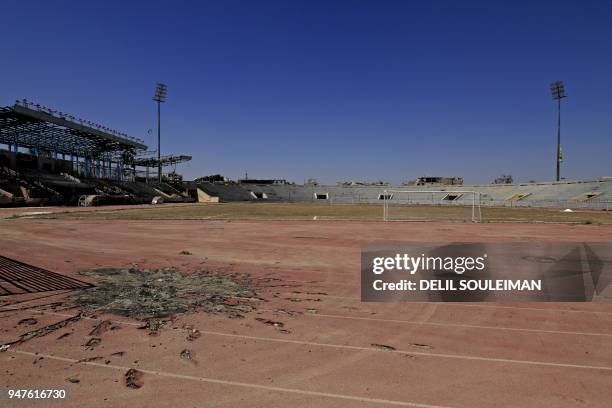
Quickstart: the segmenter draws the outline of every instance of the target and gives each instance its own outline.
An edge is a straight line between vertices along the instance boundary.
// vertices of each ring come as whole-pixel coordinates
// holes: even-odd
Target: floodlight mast
[[[161,158],[160,139],[161,141],[160,132],[160,107],[162,102],[165,102],[166,98],[167,90],[167,85],[161,83],[157,83],[153,100],[157,102],[157,138],[158,168],[158,182],[161,186],[162,180],[162,169]]]
[[[561,131],[560,132],[561,120],[561,99],[566,97],[565,92],[564,85],[562,81],[555,81],[550,86],[553,99],[557,101],[557,141],[556,164],[556,181],[560,181],[560,173],[561,151],[560,137]]]

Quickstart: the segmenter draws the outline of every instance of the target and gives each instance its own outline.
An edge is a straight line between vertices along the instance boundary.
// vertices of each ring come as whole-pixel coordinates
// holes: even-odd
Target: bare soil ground
[[[318,406],[322,407],[389,406],[438,407],[609,407],[612,400],[612,303],[360,303],[360,247],[372,241],[482,242],[611,241],[612,231],[607,212],[571,213],[603,225],[501,223],[340,221],[311,220],[341,210],[341,206],[308,206],[246,204],[91,210],[0,219],[0,254],[104,287],[104,281],[128,286],[127,295],[109,299],[142,306],[128,277],[147,289],[142,300],[158,294],[160,302],[175,308],[171,316],[150,318],[154,313],[130,314],[108,308],[85,310],[75,291],[47,292],[0,297],[0,344],[15,342],[26,333],[38,333],[0,353],[1,387],[68,389],[68,399],[62,403],[38,402],[13,406],[248,407]],[[233,287],[236,291],[207,298],[204,283],[193,283],[202,274],[215,278],[207,283],[220,290]],[[378,219],[379,206],[349,206],[368,220]],[[528,219],[541,210],[519,210],[511,218]],[[225,312],[249,304],[234,318]],[[118,275],[101,275],[102,268],[112,268]],[[243,219],[243,218],[304,218],[291,220]],[[175,288],[166,290],[165,281]]]

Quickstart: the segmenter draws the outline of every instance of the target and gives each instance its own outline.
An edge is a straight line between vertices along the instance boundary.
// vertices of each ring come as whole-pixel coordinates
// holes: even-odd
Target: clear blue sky
[[[333,1],[52,1],[4,0],[0,17],[0,105],[8,105],[24,97],[138,136],[155,146],[146,129],[155,127],[155,105],[151,99],[156,81],[168,83],[168,102],[162,106],[162,152],[193,155],[194,161],[180,168],[188,179],[217,172],[236,179],[248,171],[251,177],[286,178],[300,183],[311,176],[328,183],[343,180],[385,180],[397,182],[423,175],[460,175],[468,182],[489,182],[501,173],[509,173],[519,180],[549,180],[554,177],[555,107],[548,90],[551,80],[564,80],[569,97],[563,101],[563,147],[565,158],[561,174],[569,179],[583,179],[612,174],[612,1],[549,2]]]

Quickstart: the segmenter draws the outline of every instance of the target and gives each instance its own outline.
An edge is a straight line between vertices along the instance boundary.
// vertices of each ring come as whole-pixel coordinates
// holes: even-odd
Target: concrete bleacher
[[[25,205],[93,205],[116,204],[136,204],[151,203],[154,197],[164,196],[164,201],[173,202],[190,202],[195,201],[179,190],[169,185],[163,183],[161,187],[139,182],[89,178],[83,180],[67,174],[45,172],[32,170],[18,171],[0,166],[0,205],[4,206]]]
[[[250,194],[251,187],[256,188],[256,191],[262,191],[256,186],[247,186],[250,188],[247,188],[241,185],[233,184],[203,183],[198,183],[196,187],[213,197],[218,197],[221,202],[251,201],[257,200],[254,196]]]
[[[471,191],[479,193],[481,205],[504,206],[523,206],[577,208],[612,209],[612,180],[596,180],[594,181],[572,181],[532,183],[444,186],[440,185],[416,186],[320,186],[263,184],[205,183],[197,184],[201,189],[211,196],[218,197],[221,202],[248,201],[345,203],[349,204],[366,203],[381,203],[383,199],[382,194],[387,190],[416,191],[433,193],[394,193],[391,200],[415,204],[456,205],[471,205],[473,198]],[[449,191],[460,191],[459,196],[454,200],[445,199]]]

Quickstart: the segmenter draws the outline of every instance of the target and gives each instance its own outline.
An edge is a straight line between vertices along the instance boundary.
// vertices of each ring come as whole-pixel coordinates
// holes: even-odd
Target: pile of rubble
[[[187,275],[173,268],[153,269],[142,269],[128,268],[122,269],[104,268],[81,271],[81,275],[95,278],[95,287],[79,291],[73,297],[73,301],[85,311],[105,312],[139,319],[168,317],[178,314],[199,311],[224,314],[231,318],[241,318],[246,313],[254,309],[254,302],[258,300],[254,286],[247,275],[236,274],[228,275],[202,271]]]

